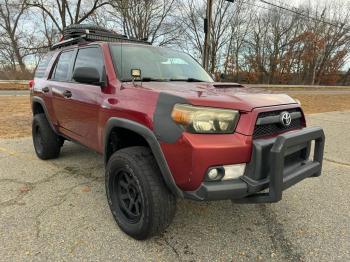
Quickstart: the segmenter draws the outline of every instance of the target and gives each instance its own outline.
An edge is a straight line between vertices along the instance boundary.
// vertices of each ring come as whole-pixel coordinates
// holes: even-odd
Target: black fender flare
[[[122,118],[112,117],[107,121],[105,130],[104,139],[104,160],[107,165],[107,154],[108,140],[111,132],[114,127],[118,127],[126,129],[134,132],[142,136],[147,142],[155,158],[160,170],[165,183],[170,191],[176,196],[183,198],[184,196],[183,192],[176,184],[168,165],[159,143],[154,133],[147,127],[137,122]]]
[[[59,134],[58,133],[50,118],[50,116],[47,109],[46,105],[44,101],[41,97],[35,96],[34,95],[31,99],[31,104],[33,115],[34,113],[34,105],[35,103],[39,103],[42,107],[44,111],[44,113],[53,131],[57,134]]]

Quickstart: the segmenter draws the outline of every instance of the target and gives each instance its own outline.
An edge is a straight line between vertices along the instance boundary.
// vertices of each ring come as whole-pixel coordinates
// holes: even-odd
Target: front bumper
[[[271,203],[280,201],[282,198],[282,192],[288,188],[308,177],[316,177],[321,175],[325,138],[323,130],[317,127],[312,127],[286,133],[270,139],[258,139],[253,142],[253,153],[252,158],[246,169],[245,174],[239,179],[229,181],[213,182],[203,182],[196,191],[184,192],[185,197],[190,199],[202,201],[207,200],[221,200],[230,199],[240,203]],[[309,159],[312,141],[315,141],[314,146],[313,158]],[[269,192],[262,192],[267,188]]]

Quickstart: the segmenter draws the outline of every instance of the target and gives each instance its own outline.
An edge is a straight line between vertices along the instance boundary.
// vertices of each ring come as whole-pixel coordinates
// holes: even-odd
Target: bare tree
[[[235,3],[234,9],[233,18],[230,25],[230,38],[228,43],[226,47],[225,61],[224,68],[224,74],[235,74],[235,81],[239,81],[239,74],[243,69],[245,64],[240,61],[244,58],[244,53],[242,50],[245,46],[246,39],[248,38],[251,30],[253,12],[249,12],[248,8],[245,1],[240,1]]]
[[[113,8],[110,13],[113,18],[117,20],[125,35],[139,39],[147,39],[152,43],[156,43],[159,45],[163,45],[168,44],[175,40],[178,36],[176,26],[173,22],[173,12],[175,8],[176,0],[112,0],[111,4]]]
[[[0,6],[0,32],[1,36],[0,41],[0,54],[2,58],[2,63],[11,67],[11,70],[16,71],[18,65],[22,73],[26,73],[26,67],[24,62],[24,58],[29,54],[25,46],[22,46],[23,40],[24,35],[20,24],[22,18],[28,6],[27,5],[26,0],[20,0],[16,2],[7,0],[5,0]]]
[[[242,47],[239,53],[245,57],[241,63],[241,67],[245,65],[245,70],[254,75],[254,81],[270,83],[294,83],[317,84],[322,82],[333,81],[339,73],[345,62],[350,51],[349,46],[350,41],[349,36],[349,30],[347,26],[349,15],[349,11],[337,9],[333,6],[323,7],[323,8],[307,6],[300,7],[298,13],[291,13],[281,9],[277,8],[255,11],[253,17],[249,31],[245,36]],[[230,66],[235,60],[230,56]],[[327,22],[329,19],[333,23]],[[232,50],[231,46],[227,47]]]
[[[214,10],[212,26],[211,30],[210,47],[210,60],[209,58],[210,63],[210,67],[209,72],[213,73],[217,70],[220,65],[221,57],[220,52],[228,43],[231,37],[232,29],[230,26],[233,19],[234,8],[233,5],[225,0],[217,0],[214,5]]]
[[[40,19],[38,19],[38,28],[40,29],[40,33],[44,36],[42,46],[45,47],[45,45],[48,46],[48,47],[53,45],[58,39],[59,30],[58,30],[49,18],[49,16],[44,10],[40,10]]]
[[[213,74],[216,70],[221,62],[221,52],[230,40],[231,29],[230,25],[233,18],[234,9],[232,4],[224,0],[219,0],[215,2],[214,7],[212,26],[210,29],[210,34],[211,34],[209,46],[210,46],[209,59],[210,63],[209,70]],[[183,42],[187,49],[195,49],[196,58],[197,57],[199,61],[203,53],[204,33],[203,22],[205,17],[206,9],[205,1],[190,0],[183,4],[181,11],[181,23],[183,35]]]
[[[186,1],[182,4],[180,8],[179,19],[182,33],[182,40],[179,46],[184,49],[188,52],[193,54],[200,61],[203,52],[204,34],[203,22],[205,17],[206,10],[204,6],[202,1],[199,5],[197,0],[191,0],[190,1]]]
[[[50,18],[52,22],[59,31],[62,32],[64,28],[71,24],[80,24],[86,20],[92,15],[100,8],[109,4],[109,1],[105,0],[91,0],[83,2],[83,0],[72,1],[66,0],[48,0],[50,1],[42,0],[27,0],[30,6],[39,8]]]

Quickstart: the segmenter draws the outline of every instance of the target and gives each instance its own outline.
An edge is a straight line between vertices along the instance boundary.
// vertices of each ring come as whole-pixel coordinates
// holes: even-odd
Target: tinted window
[[[72,60],[73,52],[75,51],[71,50],[73,51],[68,51],[61,54],[57,63],[56,66],[52,79],[59,81],[67,81],[69,76],[69,72],[70,66]]]
[[[100,75],[100,77],[102,76],[103,68],[104,63],[103,62],[102,53],[99,47],[91,47],[87,48],[79,49],[76,60],[75,64],[74,69],[82,67],[87,67],[96,68]]]
[[[38,78],[43,78],[45,75],[46,70],[48,65],[50,62],[53,55],[53,53],[48,53],[43,57],[39,63],[35,73],[35,77]]]

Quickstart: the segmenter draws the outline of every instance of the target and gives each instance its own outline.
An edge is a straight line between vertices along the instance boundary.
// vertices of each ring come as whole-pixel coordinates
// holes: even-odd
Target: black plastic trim
[[[190,191],[184,192],[185,198],[198,201],[209,201],[218,200],[237,199],[244,198],[247,194],[247,189],[248,187],[246,183],[240,179],[237,179],[229,181],[209,182],[203,182],[199,189],[195,191]]]
[[[167,143],[175,143],[181,136],[184,131],[183,127],[182,127],[175,123],[171,117],[172,111],[175,104],[187,104],[188,102],[185,98],[180,97],[165,93],[160,93],[157,104],[155,112],[153,117],[154,121],[154,131],[156,135],[157,139]]]
[[[118,127],[130,130],[142,136],[147,142],[150,147],[159,167],[166,185],[167,185],[170,191],[176,196],[183,198],[183,194],[182,190],[178,188],[172,175],[163,153],[161,149],[160,145],[155,135],[150,129],[143,125],[139,123],[130,120],[113,117],[114,118],[110,118],[106,124],[104,140],[104,151],[105,165],[107,161],[107,151],[108,139],[111,132],[114,127]]]
[[[32,99],[32,105],[31,103],[32,109],[33,114],[34,112],[34,105],[35,103],[39,103],[42,107],[44,111],[46,117],[53,131],[58,135],[60,135],[59,134],[52,122],[46,106],[44,101],[41,97],[35,96],[34,96],[30,99]]]
[[[260,118],[259,117],[255,125],[260,125],[273,124],[280,123],[280,115],[276,115],[274,116],[268,116]],[[302,113],[300,112],[292,112],[291,114],[290,112],[291,118],[292,120],[300,118],[302,118]]]

